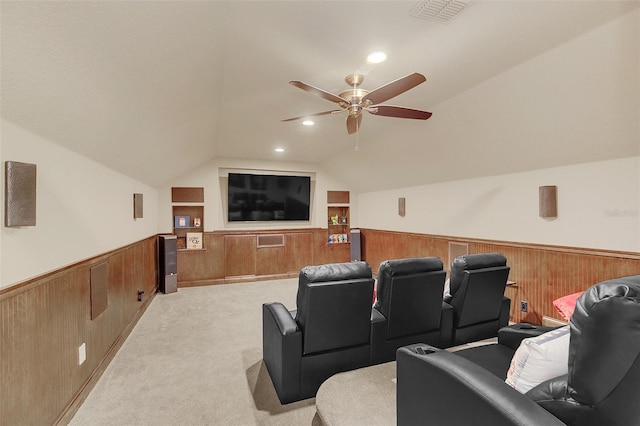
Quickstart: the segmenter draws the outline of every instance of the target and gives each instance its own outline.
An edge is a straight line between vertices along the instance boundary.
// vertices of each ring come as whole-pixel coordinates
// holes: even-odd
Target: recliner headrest
[[[296,299],[298,310],[302,307],[304,298],[310,283],[316,283],[347,280],[358,279],[372,279],[372,271],[369,264],[363,261],[356,262],[338,263],[308,266],[302,268],[299,274],[298,285],[298,289]],[[300,315],[299,311],[296,317],[297,319]]]
[[[372,271],[370,265],[366,262],[360,261],[358,262],[338,263],[310,266],[302,268],[299,274],[299,284],[313,283],[318,282],[326,282],[338,280],[342,280],[362,278],[372,278]]]
[[[382,262],[379,268],[378,279],[380,279],[382,274],[390,277],[398,275],[407,275],[424,272],[443,270],[443,263],[438,257],[426,257],[424,258],[409,258],[394,260],[387,260]]]
[[[455,258],[451,265],[450,278],[450,291],[451,295],[455,294],[462,284],[464,277],[464,271],[503,266],[506,266],[507,260],[505,256],[499,253],[481,253],[479,254],[474,254],[462,255]]]
[[[444,286],[444,274],[442,260],[436,257],[427,257],[423,258],[408,258],[393,260],[388,260],[381,262],[378,272],[377,283],[376,301],[374,306],[385,316],[389,314],[391,294],[391,284],[393,277],[408,276],[408,275],[421,274],[437,271],[442,271],[442,286]]]
[[[595,405],[611,393],[623,378],[640,355],[640,274],[601,282],[589,288],[578,298],[574,312],[570,320],[571,335],[569,353],[569,386],[575,391],[574,398],[586,404]]]

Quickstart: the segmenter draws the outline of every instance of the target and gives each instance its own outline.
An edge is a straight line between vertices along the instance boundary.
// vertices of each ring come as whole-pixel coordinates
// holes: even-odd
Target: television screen
[[[301,176],[270,175],[235,173],[228,173],[228,222],[255,221],[308,221],[310,216],[310,177]]]

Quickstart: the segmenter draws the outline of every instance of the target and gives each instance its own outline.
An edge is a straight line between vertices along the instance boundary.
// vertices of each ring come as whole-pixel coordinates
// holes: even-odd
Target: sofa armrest
[[[422,344],[401,347],[397,353],[397,425],[432,424],[454,426],[464,426],[478,424],[497,426],[528,425],[532,426],[547,425],[564,425],[558,419],[546,411],[529,398],[509,386],[497,377],[472,362],[452,353]]]
[[[301,390],[301,368],[302,346],[302,334],[291,314],[281,303],[268,303],[263,305],[263,359],[280,400],[283,404],[297,400]]]

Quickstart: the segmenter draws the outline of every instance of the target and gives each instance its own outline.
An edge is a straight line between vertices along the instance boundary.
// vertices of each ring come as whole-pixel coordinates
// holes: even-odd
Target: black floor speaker
[[[159,290],[164,293],[171,293],[177,291],[177,237],[174,235],[160,235],[158,243],[158,264]]]
[[[362,237],[361,233],[359,229],[351,229],[350,232],[350,253],[351,261],[362,261]]]

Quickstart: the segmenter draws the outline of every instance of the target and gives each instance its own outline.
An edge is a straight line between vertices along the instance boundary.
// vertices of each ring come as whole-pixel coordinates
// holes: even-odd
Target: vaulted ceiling
[[[1,1],[1,117],[41,136],[157,188],[216,157],[317,164],[357,190],[364,191],[442,181],[461,176],[453,170],[460,147],[430,137],[430,130],[446,112],[450,126],[465,126],[465,120],[455,121],[443,104],[478,85],[640,6],[638,1],[470,1],[458,15],[445,24],[409,15],[421,1],[105,1],[101,2]],[[343,77],[358,71],[366,76],[362,87],[372,89],[415,71],[424,74],[428,81],[386,103],[435,112],[431,120],[419,121],[364,115],[361,132],[348,136],[342,114],[318,118],[314,127],[303,127],[297,122],[282,123],[282,119],[334,109],[334,104],[287,84],[296,79],[336,94],[348,88]],[[587,161],[637,154],[637,150],[593,147],[588,156],[572,160],[551,156],[522,159],[522,148],[500,150],[500,160],[488,167],[478,150],[478,166],[468,165],[464,175],[469,177],[556,166],[558,162]],[[381,49],[389,55],[387,61],[376,66],[364,64],[367,53]],[[280,145],[286,152],[273,152]]]

